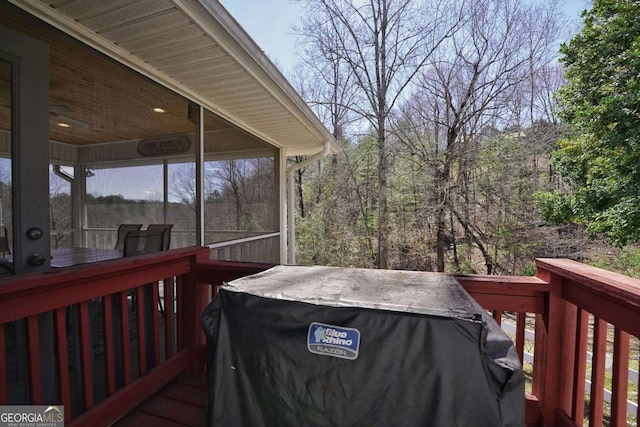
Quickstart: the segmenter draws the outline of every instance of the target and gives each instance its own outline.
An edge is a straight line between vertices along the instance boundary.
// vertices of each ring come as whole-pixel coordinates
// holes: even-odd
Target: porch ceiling
[[[182,95],[203,105],[225,119],[276,146],[285,148],[288,155],[317,153],[328,139],[336,152],[337,145],[326,129],[282,75],[254,42],[217,0],[10,0],[10,2],[120,62]],[[137,98],[155,95],[137,93]]]

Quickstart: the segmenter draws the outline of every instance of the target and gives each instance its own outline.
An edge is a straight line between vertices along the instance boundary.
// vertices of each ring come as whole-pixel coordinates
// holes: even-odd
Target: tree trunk
[[[457,271],[461,271],[461,268],[458,255],[457,247],[457,243],[455,237],[455,231],[454,226],[453,215],[450,211],[449,218],[450,222],[451,244],[453,251],[453,255],[454,263],[456,270]]]
[[[300,214],[302,218],[305,218],[305,207],[303,195],[303,185],[302,181],[304,171],[301,169],[296,170],[296,176],[295,181],[297,189],[298,197],[298,202]]]
[[[381,269],[388,269],[389,237],[387,194],[388,160],[383,128],[378,138],[379,160],[379,177],[378,182],[379,186],[378,197],[378,213],[379,217],[378,228],[378,253],[377,266]]]
[[[439,272],[445,272],[445,233],[446,229],[445,212],[443,202],[440,202],[437,208],[436,215],[436,270]],[[441,192],[438,198],[444,197],[443,193]]]

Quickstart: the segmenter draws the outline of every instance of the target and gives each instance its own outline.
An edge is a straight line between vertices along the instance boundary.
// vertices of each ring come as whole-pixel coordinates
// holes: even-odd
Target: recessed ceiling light
[[[92,125],[89,123],[61,114],[51,112],[50,115],[51,117],[59,120],[58,125],[62,127],[68,127],[73,126],[86,129],[92,129]]]
[[[165,113],[166,111],[165,109],[158,107],[154,108],[153,107],[153,111],[157,113]]]

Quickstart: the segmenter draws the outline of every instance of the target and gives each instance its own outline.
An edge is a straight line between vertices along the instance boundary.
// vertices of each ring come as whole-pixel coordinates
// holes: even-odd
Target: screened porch
[[[1,258],[12,264],[18,244],[18,259],[26,258],[28,242],[21,241],[25,230],[15,230],[21,219],[15,216],[16,209],[45,213],[50,223],[36,226],[50,237],[49,253],[39,249],[44,258],[55,258],[59,249],[82,248],[113,250],[116,246],[118,225],[125,223],[141,224],[143,229],[150,224],[172,224],[170,249],[211,244],[211,256],[217,259],[278,262],[281,256],[281,169],[283,150],[206,108],[126,66],[100,51],[8,4],[2,3],[0,7],[0,26],[49,45],[43,81],[48,81],[47,116],[48,146],[36,147],[33,140],[25,141],[25,147],[16,147],[14,139],[22,133],[14,118],[20,102],[12,87],[19,72],[10,62],[0,61],[0,233],[8,245]],[[47,179],[31,159],[25,159],[25,150],[48,159],[48,200],[31,191],[42,187],[38,179]],[[184,62],[173,62],[167,59],[163,63],[172,75],[184,70]],[[137,43],[140,54],[158,48]],[[159,60],[166,55],[157,52]]]

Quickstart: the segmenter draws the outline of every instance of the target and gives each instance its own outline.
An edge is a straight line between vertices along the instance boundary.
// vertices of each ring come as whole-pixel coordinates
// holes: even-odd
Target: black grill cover
[[[296,426],[464,426],[524,426],[524,382],[520,363],[512,342],[453,277],[442,274],[341,268],[280,266],[226,284],[201,317],[208,344],[208,393],[207,422],[209,426]]]

